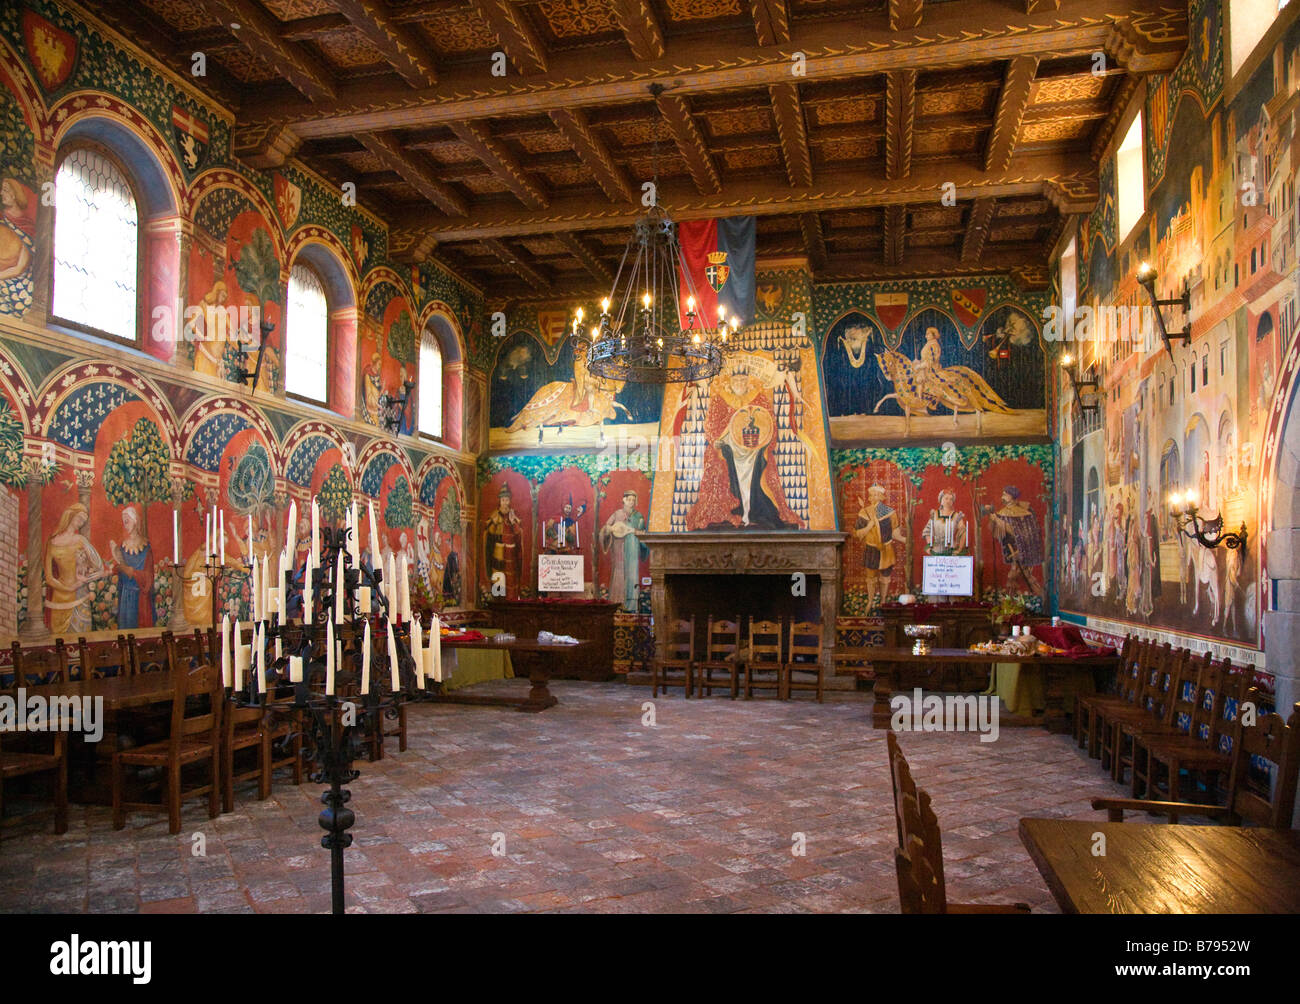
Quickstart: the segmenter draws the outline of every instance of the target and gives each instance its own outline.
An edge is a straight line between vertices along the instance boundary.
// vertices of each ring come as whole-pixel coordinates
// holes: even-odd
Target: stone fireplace
[[[818,621],[822,624],[824,677],[829,686],[834,679],[831,658],[839,603],[840,551],[847,534],[838,532],[705,532],[641,534],[640,539],[648,548],[652,582],[651,597],[656,649],[663,652],[671,620],[696,614],[698,646],[702,641],[708,612],[721,620],[740,614],[746,631],[750,616],[760,619],[796,618]],[[804,597],[796,595],[794,573],[802,573]],[[748,587],[738,577],[765,577]]]

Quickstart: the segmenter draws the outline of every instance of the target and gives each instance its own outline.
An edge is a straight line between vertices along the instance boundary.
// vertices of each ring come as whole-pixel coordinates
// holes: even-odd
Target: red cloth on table
[[[1078,628],[1074,624],[1063,623],[1057,626],[1046,624],[1034,625],[1031,630],[1035,638],[1055,649],[1062,650],[1065,654],[1074,657],[1117,655],[1116,649],[1103,647],[1095,648],[1088,646]]]

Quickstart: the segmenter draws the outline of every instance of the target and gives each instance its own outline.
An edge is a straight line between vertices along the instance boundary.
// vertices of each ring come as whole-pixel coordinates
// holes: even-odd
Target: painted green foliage
[[[336,524],[342,521],[352,500],[352,489],[342,465],[335,463],[329,470],[318,494],[318,501],[322,517],[328,521]]]
[[[237,461],[229,479],[227,492],[231,505],[242,515],[259,515],[274,505],[275,484],[269,454],[261,443],[254,443]]]
[[[141,504],[141,530],[147,530],[147,507],[150,502],[171,501],[171,489],[169,477],[170,450],[163,440],[155,423],[146,417],[137,421],[130,434],[113,445],[106,462],[102,477],[105,494],[109,501],[115,505]]]
[[[612,450],[607,453],[587,455],[522,455],[481,457],[478,464],[478,479],[481,486],[496,474],[508,470],[521,474],[531,482],[539,484],[552,473],[570,467],[578,468],[590,476],[594,482],[601,474],[618,469],[639,469],[653,477],[649,456],[620,454]]]
[[[409,312],[402,310],[388,331],[388,349],[391,356],[398,362],[414,365],[416,361],[415,348],[415,336],[412,320]]]
[[[454,536],[461,533],[462,514],[459,500],[455,492],[449,492],[445,498],[443,505],[438,515],[438,526],[445,535]]]
[[[415,525],[412,494],[407,480],[404,476],[398,478],[388,495],[384,513],[385,523],[390,527],[394,528],[398,527],[409,528]]]
[[[235,272],[239,285],[245,291],[257,297],[261,303],[280,303],[280,268],[269,233],[259,226],[253,233],[248,243],[244,245],[235,264]]]
[[[23,434],[22,423],[6,399],[0,396],[0,484],[18,488],[24,483],[21,460],[23,445]]]

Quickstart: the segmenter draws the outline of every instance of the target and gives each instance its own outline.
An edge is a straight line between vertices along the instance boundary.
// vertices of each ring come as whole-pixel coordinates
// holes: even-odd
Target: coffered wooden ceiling
[[[1188,43],[1185,3],[1152,0],[103,0],[94,11],[178,69],[188,71],[193,51],[206,52],[210,76],[198,82],[236,110],[236,151],[255,167],[273,167],[294,156],[334,182],[355,181],[360,200],[391,222],[393,256],[410,261],[434,254],[483,288],[492,300],[589,296],[607,288],[640,205],[641,186],[658,172],[660,201],[678,219],[757,214],[760,257],[806,256],[821,280],[1014,272],[1030,285],[1043,282],[1047,255],[1069,213],[1090,210],[1097,193],[1097,159],[1144,74],[1171,70]]]

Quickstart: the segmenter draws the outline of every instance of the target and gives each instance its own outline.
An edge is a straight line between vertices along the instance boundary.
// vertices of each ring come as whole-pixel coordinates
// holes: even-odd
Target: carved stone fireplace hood
[[[718,532],[698,531],[690,532],[641,534],[640,539],[648,548],[652,582],[651,601],[657,650],[665,651],[668,627],[675,615],[671,592],[666,586],[665,577],[683,575],[790,575],[800,572],[820,580],[819,603],[823,637],[823,667],[829,681],[839,599],[841,548],[848,535],[842,532],[797,531],[777,532]],[[743,617],[765,617],[766,610],[744,610]]]

